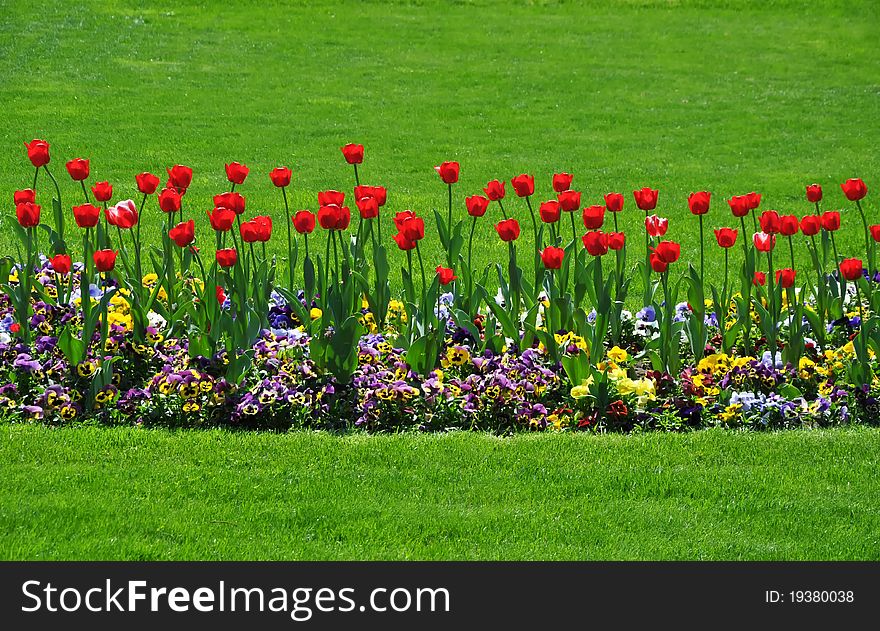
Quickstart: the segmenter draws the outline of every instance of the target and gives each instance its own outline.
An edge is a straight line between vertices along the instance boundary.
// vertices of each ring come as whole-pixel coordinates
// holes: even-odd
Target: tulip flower
[[[91,204],[83,204],[85,205],[74,206],[73,211],[74,217],[77,224],[80,228],[92,228],[97,225],[101,212],[99,208]]]
[[[458,162],[452,161],[446,161],[439,165],[434,167],[442,181],[448,185],[457,183],[459,179],[460,166]]]
[[[633,191],[633,195],[637,206],[640,210],[649,211],[655,209],[657,204],[659,191],[648,187],[645,187],[639,190]]]
[[[181,206],[181,198],[179,193],[175,188],[169,187],[163,189],[158,196],[158,203],[161,210],[166,213],[174,213],[180,210]]]
[[[120,229],[130,229],[138,223],[139,216],[133,200],[124,200],[113,206],[108,207],[104,211],[108,224],[116,227]]]
[[[237,261],[237,251],[233,248],[229,248],[225,249],[220,249],[216,251],[216,261],[220,267],[227,268],[234,266]]]
[[[841,224],[840,213],[836,211],[829,211],[822,214],[821,217],[822,227],[829,232],[834,232],[839,230]]]
[[[505,197],[505,183],[496,179],[487,183],[486,187],[483,189],[487,197],[492,201],[499,201]]]
[[[274,186],[280,188],[284,188],[290,185],[292,173],[288,167],[277,167],[270,170],[269,177]]]
[[[318,202],[319,206],[328,206],[335,205],[340,207],[344,205],[345,194],[336,190],[329,190],[327,191],[322,191],[318,193]]]
[[[101,202],[105,202],[111,199],[113,191],[112,186],[109,182],[104,181],[102,182],[98,182],[91,187],[92,192],[96,200]]]
[[[653,250],[655,254],[663,260],[667,264],[676,262],[680,256],[680,244],[672,241],[660,241]]]
[[[714,229],[717,242],[719,246],[726,249],[734,246],[736,242],[738,234],[738,230],[729,228]]]
[[[601,205],[593,205],[583,209],[582,216],[583,223],[588,230],[595,230],[601,228],[604,222],[605,206]]]
[[[622,211],[624,203],[624,196],[620,193],[612,192],[604,195],[604,199],[606,208],[609,212],[616,213]]]
[[[43,140],[35,139],[28,143],[24,143],[27,149],[28,157],[34,167],[38,169],[48,164],[50,160],[49,149],[49,144]]]
[[[876,242],[880,242],[880,225],[870,225],[869,229],[872,239]]]
[[[320,207],[317,215],[318,221],[322,228],[329,230],[345,230],[349,227],[350,221],[350,212],[348,207],[331,204]]]
[[[169,236],[179,247],[183,248],[191,244],[194,240],[194,220],[191,219],[185,222],[182,222],[173,227],[169,232]]]
[[[179,164],[167,169],[169,177],[169,184],[178,190],[181,194],[187,190],[191,183],[193,175],[192,168]]]
[[[518,221],[512,218],[500,222],[495,225],[495,229],[502,241],[507,242],[515,241],[520,236],[520,227]]]
[[[226,208],[233,211],[236,215],[240,216],[244,214],[246,207],[246,198],[239,193],[232,191],[213,196],[214,206]]]
[[[656,237],[664,236],[668,229],[668,219],[659,217],[656,215],[648,216],[645,221],[646,231],[649,236]]]
[[[761,252],[770,252],[775,246],[776,242],[776,238],[774,234],[769,234],[762,232],[753,234],[753,241],[757,250]]]
[[[223,287],[219,285],[215,287],[215,296],[218,304],[222,306],[226,300],[226,295]]]
[[[108,272],[114,270],[117,255],[116,251],[109,249],[105,249],[101,250],[98,250],[93,253],[93,261],[98,272]]]
[[[706,191],[691,193],[688,198],[688,204],[690,212],[699,217],[700,239],[700,276],[701,280],[705,285],[704,278],[705,259],[704,256],[704,238],[703,215],[708,213],[711,197],[711,193]]]
[[[236,215],[232,210],[222,207],[215,207],[212,211],[207,213],[211,227],[217,232],[228,232],[232,228]]]
[[[31,202],[18,203],[16,207],[16,214],[18,222],[23,228],[30,228],[38,226],[40,222],[41,206],[35,204]]]
[[[238,162],[233,162],[225,165],[225,170],[228,181],[233,184],[233,191],[235,186],[243,184],[249,173],[249,168],[246,166]]]
[[[822,187],[818,184],[811,184],[806,187],[806,197],[809,202],[816,204],[822,200],[823,194]]]
[[[800,228],[804,235],[811,236],[818,234],[822,226],[821,217],[814,215],[807,215],[802,218],[800,224]]]
[[[255,216],[252,221],[256,226],[257,241],[261,243],[267,243],[271,237],[272,229],[272,217],[265,215],[267,216]]]
[[[534,176],[526,174],[521,174],[511,179],[511,183],[514,188],[516,195],[520,197],[528,197],[534,194]]]
[[[400,250],[405,251],[409,251],[415,248],[417,243],[414,241],[407,238],[404,234],[399,232],[393,236],[394,241],[398,246]]]
[[[598,230],[589,232],[582,236],[582,241],[585,248],[589,254],[595,257],[606,255],[609,248],[608,235]]]
[[[765,286],[766,282],[766,275],[764,272],[756,271],[753,276],[752,283],[755,286]]]
[[[51,266],[54,272],[61,275],[65,275],[69,273],[72,267],[72,261],[70,256],[62,253],[56,255],[49,260]]]
[[[381,186],[375,186],[359,185],[354,188],[354,195],[356,199],[362,199],[366,197],[370,197],[375,198],[380,208],[385,205],[387,198],[387,190]]]
[[[561,219],[561,210],[560,203],[556,200],[550,200],[542,203],[539,207],[539,215],[543,223],[553,224]]]
[[[545,269],[556,270],[561,268],[564,257],[564,249],[553,246],[548,246],[541,252],[541,259]]]
[[[841,188],[849,201],[858,201],[864,198],[867,193],[867,188],[863,180],[859,178],[852,178],[841,184]]]
[[[445,286],[458,279],[458,277],[454,274],[454,270],[450,268],[446,268],[441,266],[437,266],[436,271],[439,279],[439,283],[441,286]]]
[[[155,193],[160,182],[159,178],[153,174],[148,172],[144,172],[135,176],[137,186],[139,191],[146,196]]]
[[[608,240],[608,245],[610,250],[618,251],[622,250],[625,244],[625,233],[621,232],[607,232]]]
[[[660,256],[655,253],[651,253],[649,258],[649,262],[651,269],[656,272],[662,274],[667,272],[669,264],[663,260]]]
[[[364,155],[364,146],[361,144],[350,143],[340,148],[345,159],[348,164],[355,165],[363,163]]]
[[[35,203],[35,191],[32,189],[25,189],[21,190],[14,191],[14,197],[13,202],[15,206],[22,203]]]
[[[557,200],[561,208],[565,212],[574,212],[580,208],[581,198],[581,194],[579,191],[567,190],[557,194]]]
[[[795,269],[785,268],[776,271],[775,275],[776,281],[783,289],[790,289],[794,284],[796,273]]]
[[[488,198],[481,195],[474,195],[466,198],[465,201],[468,215],[475,218],[484,216],[490,202]]]
[[[67,162],[66,165],[67,170],[72,180],[77,181],[82,181],[88,178],[90,169],[89,166],[89,159],[76,158]]]
[[[315,227],[316,223],[315,215],[310,210],[299,210],[293,217],[292,222],[294,227],[299,234],[308,234],[312,233]]]
[[[797,216],[793,215],[787,215],[779,217],[779,233],[784,236],[788,237],[792,269],[795,267],[794,254],[792,236],[799,231],[799,222]]]
[[[728,202],[733,215],[736,217],[741,218],[745,216],[750,212],[751,208],[749,201],[749,197],[746,195],[738,195],[730,198]]]
[[[863,275],[863,263],[860,259],[854,258],[848,258],[841,261],[839,267],[841,274],[846,280],[853,281],[859,280]]]
[[[424,220],[416,215],[411,210],[406,210],[396,214],[394,218],[395,225],[399,232],[405,236],[408,240],[417,242],[423,239],[425,235]]]
[[[778,213],[774,210],[763,211],[759,219],[759,222],[761,227],[761,231],[768,234],[774,234],[780,232],[780,218]]]
[[[568,173],[563,172],[554,174],[552,180],[552,186],[555,192],[560,193],[569,190],[573,179],[573,175]]]
[[[754,192],[750,192],[752,193],[748,193],[746,197],[748,198],[750,210],[756,210],[760,205],[762,196],[758,193]]]
[[[358,209],[361,219],[366,220],[376,218],[379,212],[379,208],[377,200],[372,197],[364,197],[356,201],[356,205]]]

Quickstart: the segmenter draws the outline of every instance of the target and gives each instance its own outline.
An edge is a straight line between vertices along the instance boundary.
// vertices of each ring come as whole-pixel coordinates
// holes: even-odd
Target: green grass
[[[207,431],[173,432],[154,430],[85,428],[71,429],[1,425],[0,430],[0,533],[0,558],[37,559],[879,559],[880,538],[879,430],[795,431],[771,434],[704,431],[685,435],[599,436],[583,435],[525,436],[501,439],[482,434],[350,436],[299,433],[284,435]]]
[[[264,2],[206,3],[103,1],[75,11],[68,2],[9,0],[0,29],[0,89],[5,121],[0,134],[0,200],[31,181],[22,141],[41,136],[53,142],[54,169],[64,185],[65,206],[82,198],[63,170],[63,160],[80,155],[92,158],[94,176],[115,183],[118,197],[135,195],[133,175],[143,170],[159,171],[176,162],[192,165],[197,175],[184,203],[204,232],[211,195],[226,189],[222,163],[239,159],[254,170],[242,191],[249,199],[251,213],[271,213],[278,227],[277,252],[284,246],[282,202],[265,175],[280,162],[294,167],[293,205],[315,209],[315,192],[327,188],[351,189],[353,176],[337,147],[354,140],[368,147],[363,180],[389,186],[389,212],[411,207],[430,218],[432,208],[445,208],[445,190],[431,167],[448,158],[462,162],[462,181],[456,188],[457,214],[464,215],[463,196],[480,191],[487,180],[530,171],[537,176],[536,202],[550,197],[550,175],[557,170],[573,171],[585,202],[595,203],[610,189],[627,193],[627,206],[621,218],[634,243],[641,243],[641,220],[629,192],[645,184],[661,188],[659,212],[672,218],[669,237],[683,242],[685,259],[697,262],[697,223],[687,212],[686,193],[705,188],[716,194],[706,228],[734,224],[722,197],[755,189],[765,193],[765,207],[803,214],[812,211],[802,196],[805,183],[823,182],[830,207],[847,205],[836,183],[860,175],[875,189],[879,162],[874,146],[880,130],[880,65],[875,40],[880,14],[873,2],[821,2],[804,9],[791,2],[599,2],[311,3],[305,7]],[[486,219],[478,228],[478,264],[504,259],[505,251]],[[861,255],[858,217],[849,211],[841,254]],[[523,204],[509,199],[508,207],[524,222],[523,260],[528,263],[529,221]],[[426,265],[443,262],[438,240],[432,235],[426,243]],[[158,211],[153,201],[146,216],[151,240],[157,241]],[[720,277],[719,248],[709,246],[710,278]],[[878,205],[868,200],[870,218],[878,220]]]

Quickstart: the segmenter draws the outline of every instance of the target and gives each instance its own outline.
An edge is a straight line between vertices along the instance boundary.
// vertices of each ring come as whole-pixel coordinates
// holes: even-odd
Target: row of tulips
[[[397,321],[393,339],[413,372],[427,376],[440,365],[452,329],[466,336],[480,353],[539,347],[552,363],[563,368],[573,385],[600,380],[607,349],[622,343],[632,276],[642,277],[643,304],[656,314],[657,332],[638,351],[646,364],[663,374],[678,374],[683,364],[682,341],[694,363],[702,361],[708,349],[745,357],[766,351],[797,367],[811,338],[823,350],[830,324],[845,318],[849,306],[856,305],[860,317],[850,378],[856,386],[872,383],[871,357],[880,344],[876,316],[880,294],[874,290],[875,242],[880,239],[880,225],[869,225],[863,202],[868,189],[860,178],[841,184],[845,197],[854,203],[863,227],[865,260],[843,255],[834,235],[842,225],[840,211],[822,209],[823,189],[814,183],[805,190],[811,212],[801,217],[760,209],[761,194],[751,193],[728,199],[731,226],[714,229],[715,240],[725,253],[722,283],[706,283],[704,221],[712,205],[711,192],[694,192],[686,200],[700,230],[700,265],[682,264],[680,244],[665,238],[670,221],[656,213],[659,191],[647,187],[633,192],[634,205],[644,214],[644,252],[628,257],[631,242],[618,225],[627,197],[615,191],[604,195],[604,204],[584,205],[569,173],[552,176],[553,199],[533,203],[535,178],[525,173],[509,180],[532,231],[530,263],[521,267],[518,245],[522,228],[506,195],[506,181],[492,180],[480,193],[464,197],[462,213],[454,191],[461,169],[456,161],[434,167],[447,190],[445,211],[433,210],[445,261],[426,264],[420,245],[426,237],[424,216],[410,210],[395,212],[384,236],[386,188],[362,184],[363,145],[342,146],[343,158],[354,168],[352,195],[334,189],[317,193],[318,211],[290,209],[291,169],[278,166],[268,174],[285,208],[286,258],[278,262],[265,245],[274,237],[270,216],[247,217],[245,197],[235,189],[249,181],[249,167],[235,162],[225,165],[230,190],[215,195],[207,214],[213,235],[198,235],[184,203],[193,181],[193,170],[180,164],[167,169],[167,182],[148,172],[134,177],[141,199],[112,202],[114,189],[107,181],[89,185],[90,161],[79,157],[65,163],[69,177],[80,184],[82,203],[64,207],[60,187],[50,168],[49,143],[36,139],[25,146],[34,171],[32,187],[14,193],[16,220],[12,225],[22,244],[17,258],[5,257],[0,272],[16,316],[12,330],[23,350],[31,348],[35,301],[80,308],[58,334],[58,346],[73,366],[85,362],[92,345],[107,346],[114,295],[124,300],[131,314],[131,340],[143,345],[159,326],[165,336],[184,336],[190,358],[222,357],[228,383],[241,383],[253,365],[253,347],[268,328],[273,297],[280,296],[309,340],[310,360],[339,384],[349,384],[359,367],[358,341],[371,330],[387,331],[392,292],[387,247],[403,250],[407,262],[400,272],[405,317]],[[495,203],[499,208],[494,230],[507,247],[507,262],[478,269],[472,264],[475,228]],[[54,297],[34,281],[42,246],[57,283]],[[52,181],[52,219],[44,223],[37,191],[42,172]],[[164,224],[161,244],[142,243],[141,223],[150,213]],[[113,380],[113,357],[108,357],[92,381],[92,397]],[[795,271],[795,247],[807,247],[813,268],[809,275]],[[585,341],[582,348],[558,343],[559,334],[572,334]],[[326,233],[322,252],[309,243],[319,225]],[[70,222],[71,216],[81,241],[74,264]],[[676,308],[683,294],[689,309],[682,319]],[[713,320],[718,326],[717,345],[709,338]],[[358,209],[354,228],[347,198]],[[775,248],[787,244],[788,264]],[[730,255],[739,242],[742,256]],[[203,254],[213,244],[213,259]]]

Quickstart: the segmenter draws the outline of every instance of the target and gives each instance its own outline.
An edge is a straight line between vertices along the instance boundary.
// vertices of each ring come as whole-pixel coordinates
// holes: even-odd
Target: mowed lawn
[[[880,431],[873,429],[755,433],[705,431],[684,435],[540,435],[500,439],[482,434],[350,436],[299,433],[283,435],[210,431],[171,432],[156,430],[85,428],[56,429],[0,425],[0,558],[33,559],[880,559]]]
[[[685,204],[688,192],[707,189],[716,194],[705,228],[734,224],[723,198],[753,190],[764,193],[765,207],[798,214],[813,212],[802,191],[813,180],[826,185],[827,209],[846,206],[841,255],[861,255],[860,222],[836,185],[848,177],[863,176],[873,193],[880,185],[876,141],[880,134],[880,59],[875,51],[880,15],[874,2],[706,2],[339,2],[281,3],[261,1],[225,3],[100,1],[79,8],[62,1],[8,0],[0,30],[0,91],[5,121],[0,131],[0,200],[11,200],[12,190],[30,185],[32,174],[21,142],[39,136],[52,142],[54,171],[62,183],[66,208],[83,197],[62,169],[64,159],[89,156],[95,178],[113,182],[117,198],[136,197],[133,174],[181,163],[194,167],[195,180],[184,201],[185,211],[196,219],[204,248],[214,249],[205,217],[212,195],[226,189],[223,162],[238,160],[251,166],[253,175],[239,190],[249,199],[249,215],[266,212],[275,218],[274,251],[282,256],[286,241],[281,195],[268,183],[267,172],[280,163],[294,168],[292,206],[316,209],[316,191],[331,188],[351,190],[354,175],[337,148],[350,141],[367,145],[362,181],[389,187],[387,214],[410,207],[430,219],[424,254],[429,267],[445,260],[432,228],[433,208],[446,208],[446,191],[431,167],[450,158],[462,163],[461,182],[455,189],[456,215],[464,216],[464,196],[479,192],[487,180],[529,172],[537,177],[536,203],[551,197],[550,176],[554,171],[570,171],[586,205],[611,190],[627,193],[627,204],[620,218],[633,243],[641,243],[643,215],[636,210],[629,192],[644,185],[661,189],[658,213],[672,218],[668,237],[683,242],[684,259],[697,262],[698,232]],[[477,228],[479,266],[506,259],[506,251],[490,226],[501,217],[495,206]],[[523,222],[522,259],[528,266],[531,229],[525,205],[510,198],[506,207]],[[158,244],[159,211],[152,200],[144,216],[148,239]],[[715,245],[709,250],[709,279],[721,280],[721,254]],[[880,220],[880,204],[866,202],[872,222]],[[391,281],[398,286],[402,256],[396,255]],[[799,268],[809,264],[803,245],[798,243]],[[49,180],[42,174],[37,189],[48,192]],[[0,247],[9,247],[8,232],[2,233]]]

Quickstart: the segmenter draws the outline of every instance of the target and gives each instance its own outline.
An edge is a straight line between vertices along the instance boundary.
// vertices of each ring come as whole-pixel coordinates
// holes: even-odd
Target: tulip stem
[[[39,172],[39,167],[37,167],[36,166],[33,180],[32,191],[33,189],[36,193],[37,179]]]
[[[59,212],[55,212],[56,226],[56,232],[62,243],[64,240],[64,228],[63,213]],[[60,188],[56,179],[46,165],[43,165],[43,168],[50,178],[55,188],[59,205],[61,204],[61,195]]]
[[[497,201],[501,211],[504,219],[507,220],[508,218],[507,214],[503,206],[503,204],[500,198]]]
[[[446,245],[447,253],[447,264],[449,268],[453,267],[452,262],[451,243],[452,245],[452,184],[448,184],[448,204],[447,227],[447,238],[448,240]]]
[[[537,292],[540,280],[539,273],[540,275],[540,248],[541,244],[539,242],[538,229],[534,211],[530,202],[530,196],[525,197],[530,214],[533,226],[535,257],[534,261],[535,281],[534,285]]]
[[[474,311],[473,307],[470,303],[473,292],[473,276],[474,274],[472,266],[472,247],[476,224],[476,215],[472,219],[472,224],[470,232],[468,250],[468,280],[469,278],[467,300],[470,313]]]
[[[874,248],[867,222],[866,217],[859,200],[857,200],[856,205],[859,212],[862,223],[863,223],[864,235],[866,246],[866,252],[868,256],[869,268],[869,275],[873,274],[875,270],[875,255]]]
[[[705,288],[704,271],[705,266],[704,253],[704,227],[703,216],[701,213],[699,216],[700,240],[700,277],[701,283]]]
[[[293,245],[291,229],[292,218],[290,216],[288,200],[286,194],[285,187],[281,187],[281,190],[285,207],[285,221],[287,229],[287,243],[288,265],[288,289],[293,292],[294,282],[294,263],[292,255],[292,249]]]
[[[84,180],[80,180],[81,185],[84,195],[86,204],[90,203],[90,198],[88,194],[87,190],[85,186]]]
[[[794,270],[795,268],[795,262],[793,244],[792,236],[790,235],[789,234],[788,238],[790,253],[791,269]]]
[[[838,273],[840,290],[841,305],[841,309],[843,309],[843,303],[846,292],[846,279],[839,270],[840,260],[833,231],[828,231],[831,240],[832,248],[834,255],[835,267]]]
[[[354,170],[354,174],[355,178],[356,186],[360,186],[359,182],[359,178],[357,162],[353,164]]]
[[[776,329],[778,317],[775,306],[775,280],[772,253],[772,243],[767,252],[769,273],[768,275],[770,314],[772,321],[767,323],[771,338],[768,342],[771,354],[771,358],[775,366],[776,343]]]

